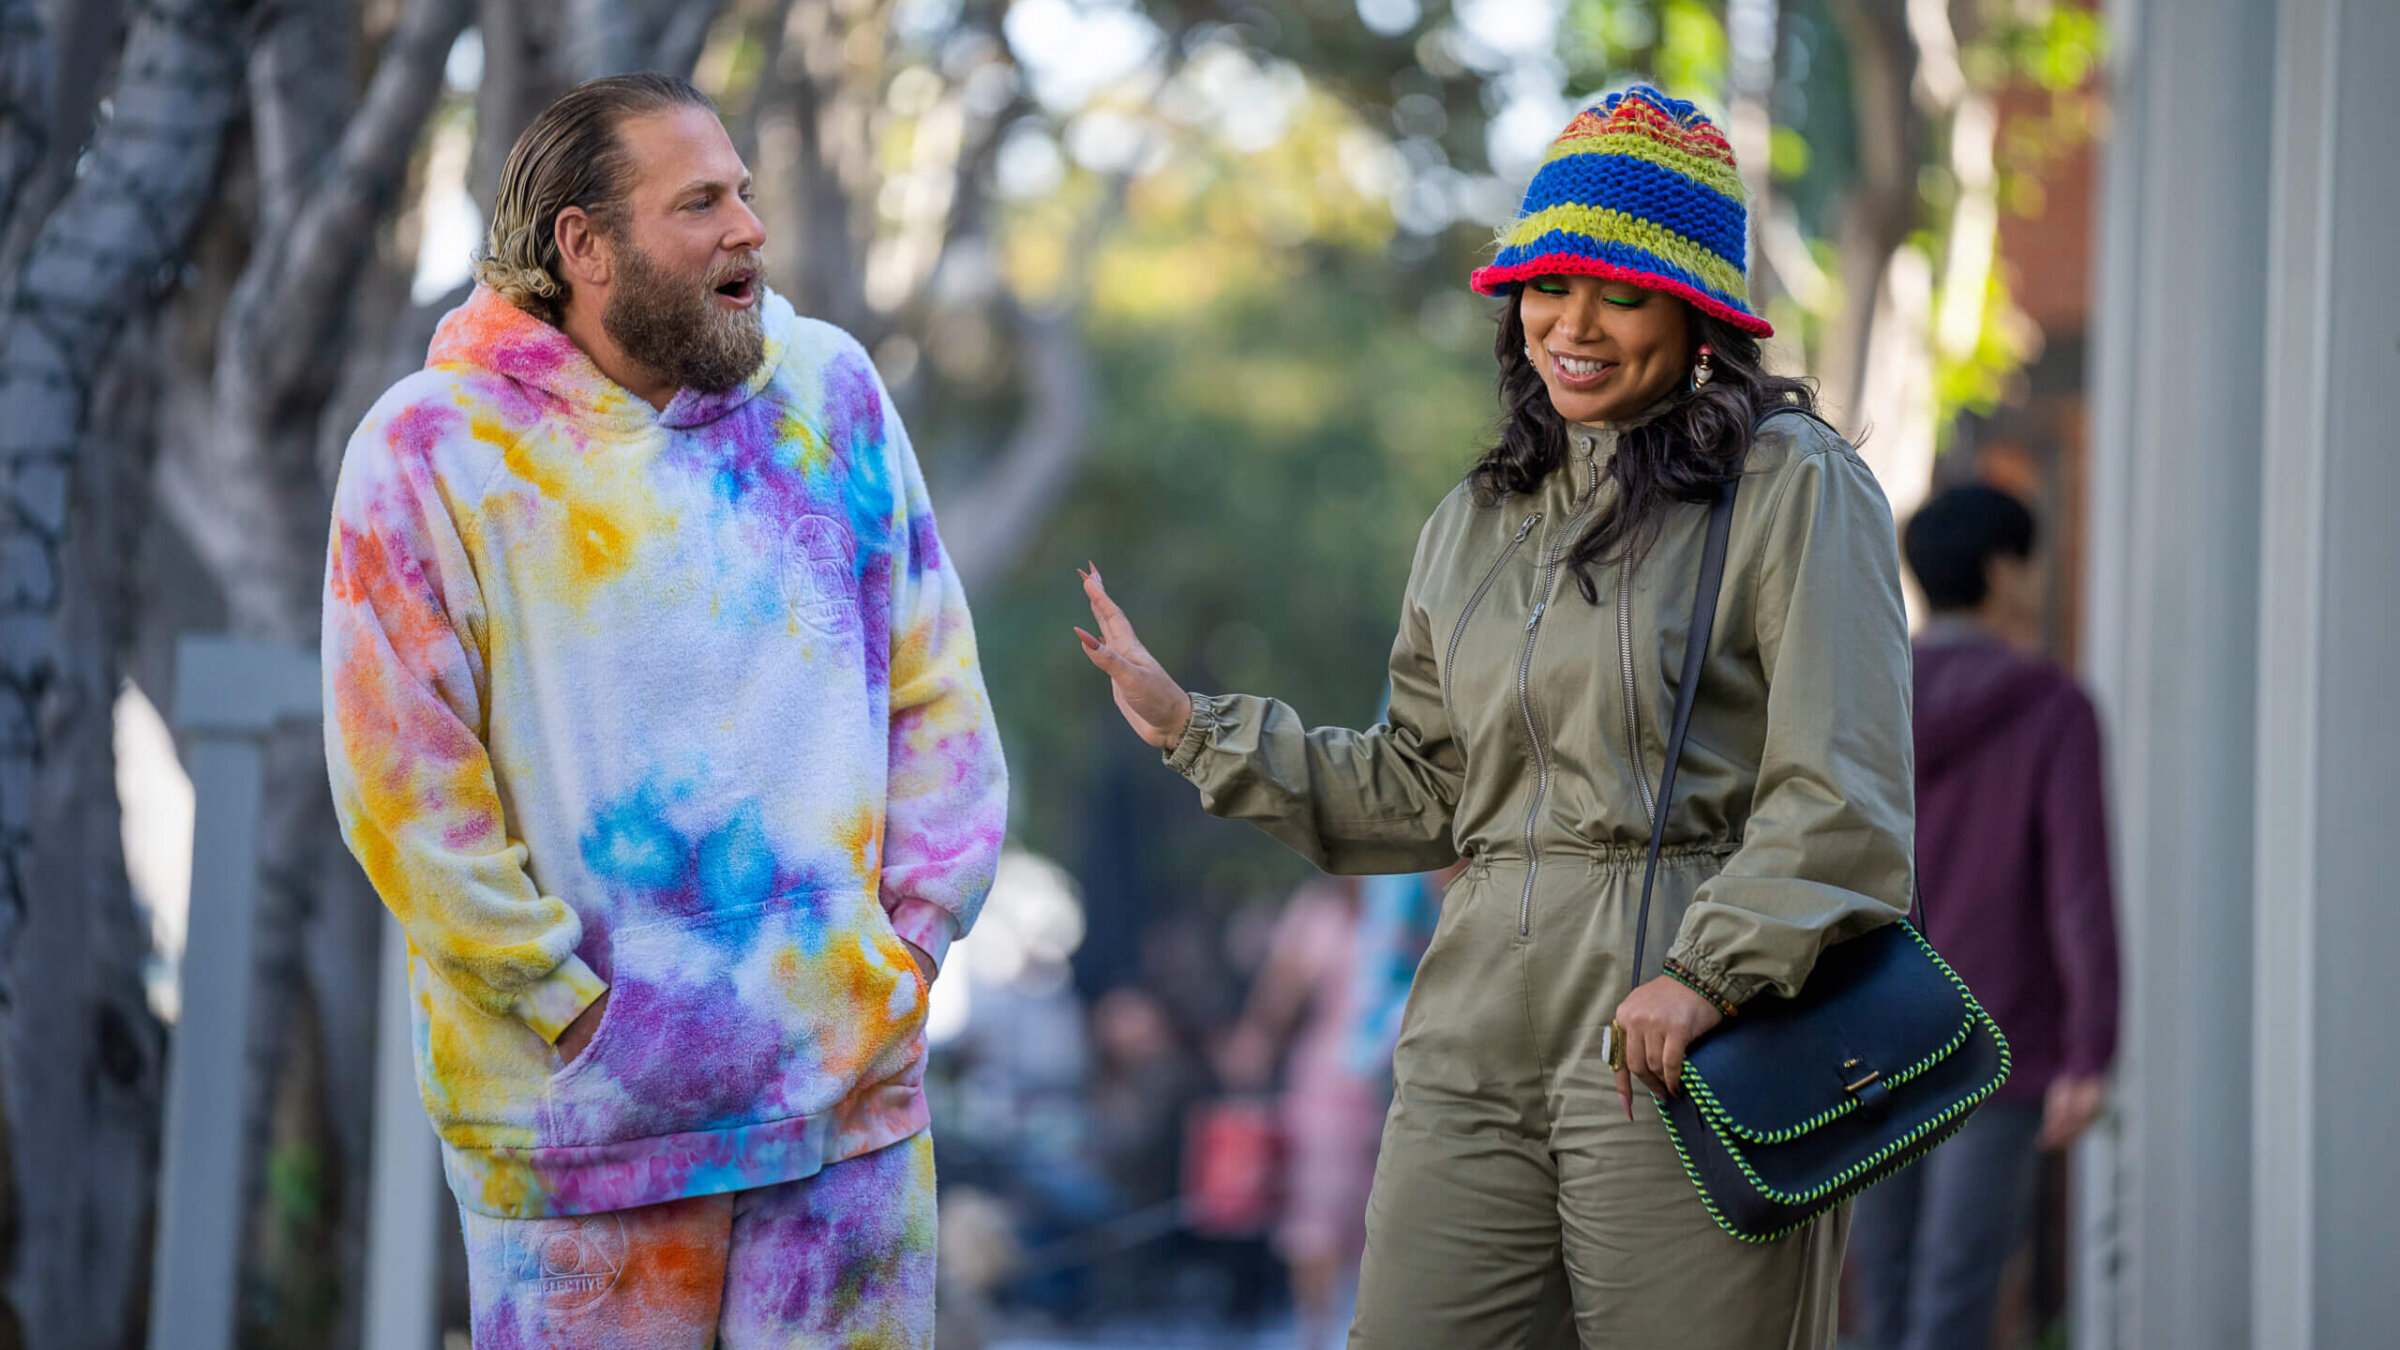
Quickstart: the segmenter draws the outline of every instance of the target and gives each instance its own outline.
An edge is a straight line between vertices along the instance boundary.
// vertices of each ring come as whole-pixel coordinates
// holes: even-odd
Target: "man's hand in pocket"
[[[571,1064],[583,1053],[599,1026],[609,999],[609,993],[605,990],[566,1027],[554,1044],[563,1064]]]

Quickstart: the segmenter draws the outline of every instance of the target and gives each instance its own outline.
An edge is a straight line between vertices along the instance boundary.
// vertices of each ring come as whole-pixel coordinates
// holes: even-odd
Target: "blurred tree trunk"
[[[1011,304],[1008,309],[1027,386],[1027,407],[1002,452],[958,493],[958,500],[975,504],[972,511],[958,511],[944,520],[944,544],[962,578],[971,586],[1002,582],[1073,483],[1074,475],[1090,447],[1090,428],[1099,411],[1099,389],[1083,333],[1081,305],[1037,314]]]
[[[328,420],[354,345],[381,348],[407,281],[386,230],[441,86],[445,57],[472,16],[472,0],[405,0],[388,35],[362,33],[345,0],[281,0],[256,12],[248,54],[250,196],[243,266],[228,291],[196,292],[194,299],[223,302],[204,383],[188,374],[178,383],[207,402],[162,427],[162,498],[223,597],[232,632],[313,650],[332,483],[342,433]],[[333,815],[317,727],[304,725],[270,738],[262,808],[250,1051],[242,1082],[251,1265],[241,1316],[246,1344],[355,1344],[364,1250],[379,907],[343,851]],[[382,47],[369,67],[354,55],[380,37]]]
[[[1843,302],[1820,365],[1829,404],[1851,434],[1875,433],[1861,449],[1902,516],[1914,509],[1930,486],[1939,423],[1938,363],[1971,357],[1980,339],[1996,256],[1999,213],[1995,157],[1999,115],[1991,92],[1977,88],[1962,62],[1961,37],[1976,35],[1977,6],[1969,0],[1835,0],[1832,10],[1846,42],[1857,136],[1857,175],[1839,222],[1837,239]],[[1919,172],[1939,174],[1951,188],[1945,211],[1929,212]],[[1909,243],[1911,233],[1934,225],[1938,240],[1928,249]]]
[[[1830,412],[1854,438],[1858,434],[1871,340],[1891,260],[1917,221],[1920,134],[1911,93],[1916,63],[1906,12],[1913,0],[1834,0],[1830,7],[1847,50],[1857,139],[1856,177],[1837,223],[1838,274],[1844,297],[1817,367]]]
[[[927,326],[934,276],[952,249],[988,238],[992,167],[1007,131],[1034,106],[1021,87],[988,112],[974,108],[968,91],[983,69],[951,69],[907,130],[904,156],[891,143],[889,90],[899,69],[889,49],[890,4],[796,0],[752,9],[747,22],[764,55],[764,77],[735,133],[765,192],[781,197],[787,233],[769,246],[774,278],[799,311],[843,327],[874,351],[892,334]],[[1000,582],[1066,492],[1087,453],[1099,401],[1083,330],[1084,277],[1077,277],[1062,295],[1035,309],[997,292],[987,305],[1009,334],[1014,373],[1026,401],[1013,429],[967,473],[935,484],[937,501],[975,502],[973,513],[955,509],[943,519],[945,546],[972,589]],[[976,33],[988,38],[984,60],[1022,86],[999,32],[1005,6],[987,1],[962,7],[955,46]],[[1081,225],[1075,256],[1087,256],[1123,213],[1125,174],[1108,182],[1099,206]],[[902,175],[933,190],[908,196],[935,205],[892,217],[885,185]],[[1177,63],[1181,32],[1168,28],[1169,70]],[[786,119],[781,139],[762,135],[765,118]]]
[[[0,527],[6,593],[0,595],[0,1107],[7,1124],[6,1300],[0,1336],[34,1347],[122,1347],[142,1337],[161,1084],[161,1040],[139,978],[149,943],[124,875],[113,772],[112,711],[132,617],[131,538],[147,521],[139,470],[146,451],[142,367],[148,329],[121,343],[126,326],[178,273],[189,231],[213,192],[222,141],[241,94],[236,5],[215,0],[152,0],[130,19],[107,120],[86,142],[82,127],[49,122],[84,106],[98,71],[88,22],[112,21],[113,5],[66,10],[65,48],[53,48],[32,4],[0,3],[0,76],[7,102],[0,153],[9,216],[0,225],[12,265],[0,328],[0,455],[8,496]]]
[[[122,39],[121,0],[10,0],[0,7],[0,50],[6,51],[7,70],[0,75],[8,111],[0,116],[7,148],[0,155],[0,259],[0,286],[14,280],[26,249],[71,180],[79,153],[88,141],[101,94],[117,60]]]
[[[455,38],[474,22],[484,43],[467,186],[488,211],[506,150],[533,115],[577,79],[626,68],[692,70],[722,5],[698,0],[0,0],[0,389],[11,395],[0,439],[8,502],[0,533],[0,1134],[10,1166],[0,1173],[0,1347],[130,1345],[141,1336],[156,1165],[161,1047],[138,977],[150,944],[123,877],[110,716],[128,650],[168,651],[176,634],[203,623],[304,648],[314,646],[328,504],[344,441],[369,401],[421,359],[434,322],[464,291],[423,306],[410,300],[411,248],[394,231]],[[270,742],[260,841],[259,941],[245,1101],[243,1342],[262,1346],[355,1344],[359,1316],[379,906],[338,840],[315,728]],[[804,309],[839,320],[871,344],[929,318],[934,270],[954,244],[988,238],[988,182],[1001,137],[1030,107],[1001,38],[999,0],[966,0],[941,60],[941,84],[898,157],[886,156],[896,60],[889,0],[738,0],[740,20],[768,41],[770,73],[734,120],[748,150],[762,114],[793,117],[799,157],[759,173],[807,222],[781,249]],[[1000,290],[981,299],[1013,330],[1026,415],[975,467],[994,509],[957,515],[966,571],[997,574],[1060,498],[1084,455],[1097,402],[1075,294],[1030,312]],[[134,568],[163,549],[206,577],[145,593]],[[905,171],[919,209],[893,218],[883,187]],[[1123,203],[1120,182],[1088,229],[1095,238]],[[998,65],[1005,98],[968,95]],[[134,541],[170,524],[173,546]]]
[[[653,0],[577,0],[564,15],[554,0],[404,0],[390,34],[362,33],[346,0],[283,0],[260,11],[248,53],[253,192],[220,204],[232,283],[192,291],[185,326],[211,340],[186,344],[175,413],[163,423],[162,496],[223,597],[233,631],[313,649],[332,487],[346,439],[369,403],[400,375],[420,365],[434,322],[461,294],[421,306],[409,300],[411,265],[390,229],[441,89],[447,54],[469,22],[480,23],[486,49],[470,181],[493,189],[508,147],[533,115],[577,79],[627,68],[690,70],[717,5]],[[244,1082],[251,1262],[243,1339],[264,1346],[357,1342],[370,1140],[377,944],[383,909],[341,843],[327,790],[320,733],[297,727],[270,742],[260,841],[259,931],[250,1059]],[[381,42],[370,64],[353,55]],[[353,71],[372,69],[362,91]]]

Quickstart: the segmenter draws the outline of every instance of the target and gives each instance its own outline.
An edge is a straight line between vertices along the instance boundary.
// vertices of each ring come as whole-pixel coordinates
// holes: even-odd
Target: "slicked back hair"
[[[618,133],[623,121],[691,105],[715,112],[714,101],[683,79],[655,72],[602,77],[579,84],[544,109],[517,139],[506,162],[485,244],[475,260],[475,278],[527,312],[556,325],[569,291],[554,233],[559,213],[572,206],[586,211],[605,234],[616,237],[623,223],[623,206],[631,171],[630,157]]]

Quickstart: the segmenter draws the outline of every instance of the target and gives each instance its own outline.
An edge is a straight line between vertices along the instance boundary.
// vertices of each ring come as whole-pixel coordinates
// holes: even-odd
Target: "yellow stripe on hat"
[[[1519,218],[1507,232],[1503,247],[1524,247],[1557,230],[1607,242],[1622,243],[1650,252],[1699,276],[1709,288],[1747,304],[1745,272],[1696,242],[1653,221],[1607,208],[1564,202]]]
[[[1629,123],[1617,123],[1596,134],[1561,139],[1553,143],[1539,166],[1543,168],[1564,159],[1580,155],[1615,155],[1638,159],[1688,177],[1740,203],[1745,196],[1737,170],[1721,160],[1695,153],[1662,138],[1655,130]]]

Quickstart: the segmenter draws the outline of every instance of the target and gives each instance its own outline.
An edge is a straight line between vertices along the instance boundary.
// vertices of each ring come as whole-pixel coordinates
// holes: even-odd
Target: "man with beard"
[[[473,297],[442,321],[425,366],[379,400],[348,445],[337,495],[322,631],[332,785],[347,841],[409,937],[418,1071],[466,1232],[476,1345],[651,1348],[853,1343],[930,1346],[934,1265],[933,1177],[923,1080],[925,996],[950,942],[967,930],[990,884],[1002,836],[1007,787],[960,585],[943,552],[910,443],[868,357],[847,334],[795,314],[759,280],[764,231],[748,205],[749,178],[707,99],[680,80],[645,74],[580,85],[539,116],[511,152]]]

